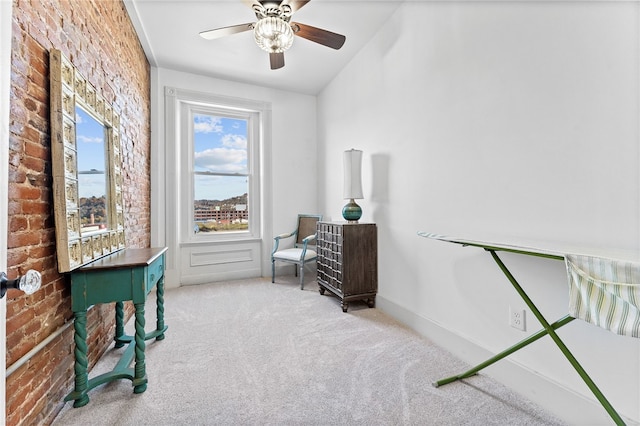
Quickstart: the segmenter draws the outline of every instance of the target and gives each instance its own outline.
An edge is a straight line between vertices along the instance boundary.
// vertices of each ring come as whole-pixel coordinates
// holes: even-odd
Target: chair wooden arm
[[[316,240],[316,235],[314,234],[308,236],[303,239],[303,242],[305,245],[312,241]]]
[[[294,236],[297,235],[297,230],[288,233],[284,233],[276,236],[274,238],[274,246],[271,255],[275,254],[278,249],[280,240],[283,239],[289,238]]]
[[[295,235],[296,235],[297,231],[295,230],[293,231],[288,233],[284,233],[279,235],[273,238],[277,240],[291,237]]]
[[[301,254],[300,260],[302,261],[305,257],[306,256],[307,246],[310,243],[308,242],[315,241],[316,239],[316,235],[314,234],[308,236],[303,239],[303,248]]]

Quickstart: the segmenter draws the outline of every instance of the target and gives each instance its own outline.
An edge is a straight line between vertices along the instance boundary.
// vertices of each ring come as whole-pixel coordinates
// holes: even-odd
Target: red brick
[[[20,200],[36,200],[40,199],[41,195],[41,189],[33,187],[27,186],[18,186],[11,189],[10,196],[14,196]]]
[[[31,245],[36,245],[40,243],[40,239],[39,234],[32,232],[27,233],[22,233],[10,234],[8,237],[8,245],[7,245],[9,249],[19,247],[23,247]]]
[[[15,393],[11,393],[7,392],[6,408],[8,420],[11,417],[10,414],[17,410],[20,405],[29,400],[27,398],[30,391],[29,387],[11,386],[18,384],[13,380],[7,380],[6,386],[8,390],[10,387],[16,391]],[[8,424],[16,424],[11,422],[12,423],[8,422]],[[11,376],[10,379],[14,379]]]
[[[22,213],[27,214],[38,214],[49,213],[52,208],[49,204],[40,201],[36,201],[24,200],[21,205],[22,209]]]
[[[43,172],[45,167],[45,161],[39,158],[31,157],[21,157],[21,166],[22,166],[32,171],[37,172]],[[29,122],[34,123],[34,121],[32,120]]]
[[[8,270],[13,276],[32,268],[40,268],[43,276],[43,286],[40,292],[27,296],[20,292],[10,292],[7,296],[7,340],[10,344],[6,359],[12,362],[71,318],[68,276],[57,273],[52,197],[49,108],[49,64],[48,53],[52,47],[62,50],[103,96],[114,103],[115,110],[123,111],[121,132],[123,136],[123,170],[126,176],[126,233],[132,246],[149,246],[150,221],[148,201],[134,203],[134,197],[141,192],[149,196],[150,141],[149,114],[149,66],[122,1],[50,0],[14,0],[12,28],[12,55],[10,101],[9,213],[11,234],[9,238]],[[50,345],[32,359],[36,369],[43,358],[49,363],[40,366],[48,373],[46,378],[35,379],[26,375],[22,368],[7,379],[7,424],[48,424],[60,407],[60,402],[73,382],[73,330],[68,329],[55,350]],[[91,311],[91,366],[112,342],[113,325],[113,306],[99,306]],[[129,302],[126,309],[127,317],[131,316],[133,308]],[[35,314],[31,321],[23,311]]]
[[[38,145],[41,149],[45,148],[40,145],[41,133],[35,129],[30,127],[25,127],[22,136],[26,141],[31,141],[31,144],[27,143],[26,146],[31,145]],[[31,155],[40,157],[40,155],[34,155],[34,153],[31,153],[25,149],[25,155]]]
[[[24,217],[12,216],[9,220],[9,232],[13,233],[16,232],[24,231],[28,229],[28,221],[26,217]]]

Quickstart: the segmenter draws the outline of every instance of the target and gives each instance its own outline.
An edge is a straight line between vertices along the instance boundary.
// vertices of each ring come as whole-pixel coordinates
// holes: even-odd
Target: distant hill
[[[246,205],[248,197],[246,192],[245,194],[227,199],[223,200],[194,200],[194,207],[197,209],[209,210],[213,208],[218,207],[222,210],[226,208],[240,204]]]
[[[106,222],[106,204],[104,196],[100,197],[93,196],[88,198],[81,197],[79,201],[81,222],[84,225],[94,223],[98,224]],[[90,217],[93,213],[93,219]]]

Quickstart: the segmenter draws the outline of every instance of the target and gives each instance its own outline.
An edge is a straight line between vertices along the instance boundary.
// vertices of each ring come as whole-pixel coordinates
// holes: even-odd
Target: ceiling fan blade
[[[284,67],[284,53],[271,53],[269,54],[270,58],[270,62],[271,68],[273,70],[278,69]]]
[[[346,40],[345,36],[322,29],[307,25],[293,22],[291,25],[295,35],[337,50],[343,46]]]
[[[291,7],[292,13],[294,13],[301,8],[307,4],[311,0],[291,0],[287,1],[285,0],[285,3],[289,5]]]
[[[210,30],[200,32],[199,35],[203,38],[210,40],[215,39],[234,34],[246,31],[252,30],[254,26],[254,23],[247,23],[226,27]]]

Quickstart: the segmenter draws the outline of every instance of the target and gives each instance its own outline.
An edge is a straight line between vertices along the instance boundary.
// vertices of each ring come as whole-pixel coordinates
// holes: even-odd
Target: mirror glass
[[[106,160],[105,127],[85,110],[76,105],[76,138],[79,200],[80,212],[81,235],[85,236],[93,232],[109,229],[107,209],[107,186],[106,171],[108,166]]]

